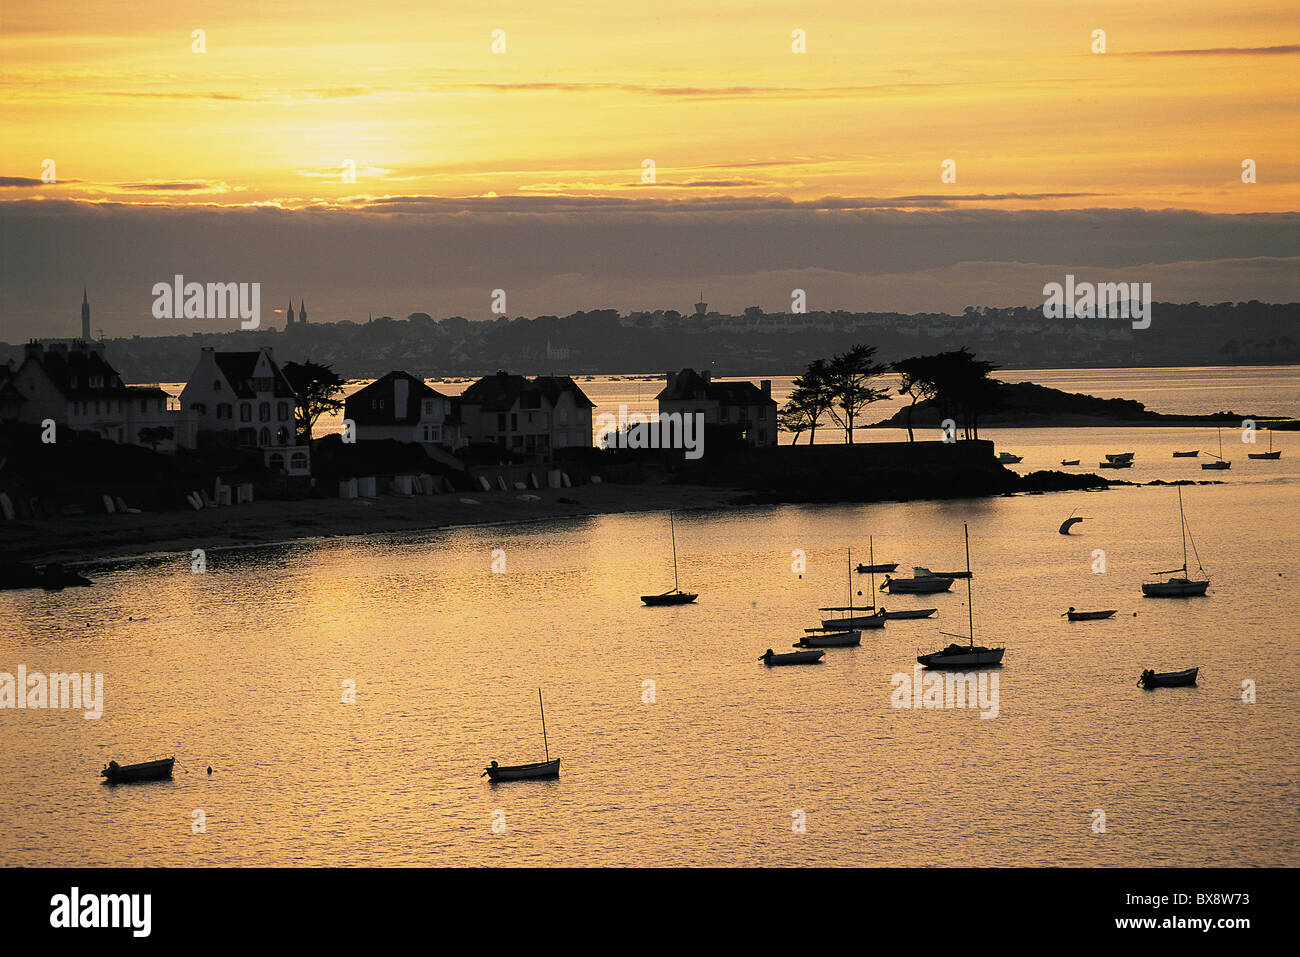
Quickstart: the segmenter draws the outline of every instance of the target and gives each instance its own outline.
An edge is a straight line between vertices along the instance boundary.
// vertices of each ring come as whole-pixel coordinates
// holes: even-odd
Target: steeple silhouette
[[[90,309],[88,299],[87,289],[83,285],[83,302],[81,308],[82,334],[81,338],[85,341],[89,342],[91,338],[90,323]]]
[[[290,299],[287,309],[287,317],[286,328],[291,327],[294,323],[294,311],[292,306],[292,302]]]
[[[305,306],[305,300],[300,300],[300,309],[298,321],[299,324],[306,324],[307,320],[307,312]]]

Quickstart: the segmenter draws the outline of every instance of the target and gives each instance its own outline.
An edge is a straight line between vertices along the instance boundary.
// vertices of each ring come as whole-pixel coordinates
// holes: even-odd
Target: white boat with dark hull
[[[925,655],[918,656],[917,661],[928,669],[966,669],[992,667],[1000,667],[1006,648],[993,648],[975,645],[973,639],[973,591],[970,577],[968,577],[968,621],[970,632],[969,636],[962,636],[943,633],[949,637],[962,638],[966,644],[952,643],[940,651]],[[964,524],[965,541],[968,574],[970,568],[968,527]]]
[[[1072,606],[1062,615],[1072,622],[1109,619],[1116,614],[1116,610],[1078,611]]]
[[[539,700],[546,761],[510,766],[499,765],[494,759],[479,777],[487,776],[490,782],[535,779],[554,779],[559,777],[560,759],[550,759],[546,731],[541,689],[539,687]]]
[[[1149,690],[1159,687],[1170,687],[1195,686],[1199,668],[1196,667],[1177,672],[1157,673],[1150,669],[1144,670],[1138,680],[1137,685]]]
[[[954,578],[936,575],[923,567],[914,567],[912,578],[893,578],[887,577],[879,589],[892,594],[930,594],[949,591],[953,585]]]
[[[1163,581],[1147,582],[1142,584],[1141,589],[1145,597],[1192,597],[1205,595],[1210,583],[1208,579],[1191,579],[1188,575],[1188,566],[1187,545],[1189,533],[1184,513],[1180,486],[1178,491],[1184,562],[1180,568],[1156,573],[1154,574],[1174,576]],[[1193,554],[1197,556],[1199,570],[1204,573],[1193,541]]]
[[[775,653],[769,648],[759,660],[764,662],[768,667],[779,666],[814,664],[819,663],[826,653],[821,650],[798,651],[779,654]]]

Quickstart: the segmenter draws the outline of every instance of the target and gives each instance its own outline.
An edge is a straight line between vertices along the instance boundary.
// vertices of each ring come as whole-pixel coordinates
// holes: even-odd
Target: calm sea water
[[[637,596],[672,585],[667,516],[655,513],[333,540],[210,553],[207,575],[191,574],[188,554],[108,563],[93,569],[94,589],[0,594],[0,670],[103,672],[104,717],[89,721],[74,711],[0,711],[0,864],[339,865],[943,865],[1300,865],[1300,659],[1295,622],[1300,619],[1300,448],[1288,441],[1281,462],[1236,461],[1228,473],[1207,473],[1168,454],[1185,443],[1170,430],[1029,430],[996,437],[1031,464],[1135,450],[1139,466],[1116,477],[1223,479],[1182,492],[1196,551],[1213,581],[1208,598],[1172,601],[1141,598],[1144,575],[1182,562],[1176,490],[1149,488],[961,501],[678,513],[677,538],[683,586],[702,594],[694,607],[644,609]],[[962,522],[970,523],[976,640],[1007,646],[993,720],[974,709],[896,709],[890,681],[967,624],[965,583],[940,596],[889,598],[889,607],[939,607],[933,620],[891,622],[856,649],[831,649],[820,667],[768,669],[756,660],[766,648],[786,651],[824,606],[846,602],[848,549],[865,562],[870,534],[878,561],[962,567]],[[477,776],[486,763],[541,760],[537,689],[544,688],[550,754],[563,760],[560,780],[491,785]],[[133,761],[177,754],[175,780],[113,789],[95,777],[106,760]],[[1199,665],[1200,687],[1143,692],[1133,685],[1143,667],[1170,670]],[[1066,606],[1118,609],[1112,621],[1067,624]],[[1256,394],[1227,394],[1218,406],[1264,411]],[[1073,510],[1087,518],[1068,538],[1055,529]],[[1299,395],[1291,370],[1266,387]],[[1243,682],[1254,682],[1257,700],[1243,702]],[[355,703],[343,703],[345,681],[355,683]]]

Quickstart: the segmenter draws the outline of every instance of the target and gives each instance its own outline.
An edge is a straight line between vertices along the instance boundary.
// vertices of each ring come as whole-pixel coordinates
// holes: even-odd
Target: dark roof
[[[349,396],[345,402],[345,416],[361,424],[417,424],[420,418],[420,402],[425,399],[434,398],[446,399],[450,398],[427,385],[423,380],[403,371],[392,371]],[[395,383],[399,378],[409,383],[407,408],[404,416],[400,418],[393,415]],[[385,400],[383,409],[371,408],[371,400]]]
[[[478,405],[485,412],[504,412],[512,409],[523,394],[537,394],[544,396],[553,408],[562,393],[570,393],[578,407],[594,408],[594,405],[570,376],[540,376],[530,381],[524,376],[499,372],[492,376],[486,376],[469,386],[460,397],[462,404]]]
[[[729,406],[776,405],[775,400],[750,381],[732,381],[722,382],[706,381],[703,376],[688,368],[678,373],[671,389],[666,385],[655,398],[659,400],[688,401],[692,399],[707,399]]]
[[[247,399],[256,398],[256,392],[250,383],[258,361],[263,353],[259,351],[245,351],[243,352],[214,352],[214,359],[219,368],[239,398]],[[273,372],[274,385],[273,393],[276,398],[295,398],[296,395],[276,363],[268,356]]]
[[[102,398],[146,398],[167,393],[157,387],[127,387],[120,376],[98,350],[75,349],[46,349],[40,351],[29,350],[26,359],[39,365],[65,398],[74,400]],[[100,377],[103,386],[93,388],[89,385],[91,377]]]

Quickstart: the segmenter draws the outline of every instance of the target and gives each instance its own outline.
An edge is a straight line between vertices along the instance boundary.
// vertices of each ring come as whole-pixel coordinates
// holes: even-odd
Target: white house
[[[178,410],[171,408],[171,397],[157,386],[127,386],[106,358],[103,342],[72,340],[27,343],[22,364],[14,371],[0,369],[0,390],[6,395],[2,406],[7,419],[38,425],[53,419],[57,428],[77,432],[91,432],[117,443],[149,446],[159,451],[174,451],[178,445],[193,445],[194,425]]]
[[[393,371],[354,393],[345,400],[345,417],[355,424],[357,441],[391,439],[454,450],[464,444],[454,400],[431,388],[422,380],[403,371]]]
[[[194,417],[199,434],[208,433],[240,447],[259,449],[267,467],[294,475],[310,475],[310,448],[298,441],[295,419],[296,394],[277,364],[269,346],[258,351],[240,352],[217,352],[210,348],[203,348],[197,365],[180,396],[183,409]]]
[[[572,379],[566,376],[542,376],[532,379],[500,371],[494,375],[482,378],[468,387],[458,400],[463,433],[467,442],[492,443],[513,452],[548,457],[557,449],[592,446],[592,403]]]

